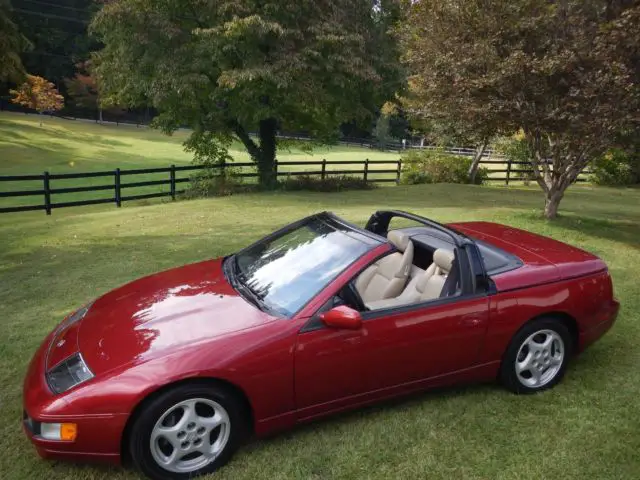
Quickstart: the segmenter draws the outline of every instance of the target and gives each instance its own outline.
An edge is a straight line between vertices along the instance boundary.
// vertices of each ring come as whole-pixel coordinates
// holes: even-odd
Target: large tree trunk
[[[562,190],[554,185],[549,191],[545,193],[545,201],[544,214],[545,218],[549,219],[553,219],[557,217],[557,214],[560,203],[564,195],[564,188]]]
[[[469,181],[472,185],[475,183],[477,172],[482,158],[487,147],[488,142],[485,140],[478,146],[474,155],[473,160],[468,172]]]
[[[557,217],[558,208],[567,188],[575,182],[580,174],[597,151],[586,146],[576,151],[576,146],[559,143],[556,137],[538,131],[525,132],[532,155],[530,159],[534,177],[545,194],[545,201],[544,216],[548,219],[553,219]]]
[[[259,124],[260,154],[256,160],[258,169],[258,173],[260,185],[264,188],[272,188],[276,185],[277,175],[275,161],[276,157],[277,141],[276,137],[277,127],[277,121],[273,118],[261,120]]]
[[[258,134],[260,142],[259,146],[242,126],[236,121],[229,122],[235,133],[244,145],[253,160],[257,165],[259,182],[260,186],[267,189],[275,188],[277,179],[275,158],[276,160],[277,142],[276,136],[277,128],[277,120],[273,118],[260,120]]]

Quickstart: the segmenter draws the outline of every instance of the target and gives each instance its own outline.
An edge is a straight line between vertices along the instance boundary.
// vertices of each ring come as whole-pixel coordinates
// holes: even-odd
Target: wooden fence
[[[0,176],[0,213],[19,212],[37,210],[44,210],[48,216],[53,209],[97,204],[112,203],[119,208],[124,201],[169,197],[173,200],[185,191],[180,186],[191,181],[190,177],[180,175],[206,168],[197,165],[181,166],[170,165],[170,167],[139,169],[119,169],[93,172],[56,174],[48,172],[38,175],[18,175]],[[401,168],[401,160],[328,161],[324,159],[320,162],[304,161],[280,163],[280,166],[316,166],[317,170],[282,171],[276,167],[276,175],[280,177],[304,175],[319,176],[323,179],[330,175],[362,175],[366,181],[399,183]],[[113,193],[110,197],[68,201],[55,201],[57,195],[87,192],[101,192],[106,191]],[[245,178],[258,177],[257,171],[237,171],[244,168],[255,168],[255,163],[232,163],[215,167],[220,169],[234,168],[234,176]],[[42,203],[25,205],[9,206],[2,205],[2,200],[12,197],[38,197]],[[59,181],[91,179],[104,177],[105,181],[98,185],[82,185],[63,187],[54,184]],[[145,193],[129,194],[133,189],[152,186],[169,188],[168,190]],[[32,188],[9,190],[3,187],[11,182],[20,182],[21,187],[27,181]],[[151,174],[165,174],[166,178],[150,180],[135,181],[136,177],[147,176]],[[357,165],[364,168],[355,170],[341,168],[348,165]],[[392,176],[384,178],[373,178],[379,175]],[[326,168],[338,165],[340,169]]]
[[[196,165],[180,166],[172,165],[168,167],[140,169],[120,169],[80,173],[65,173],[57,174],[48,172],[38,175],[16,175],[0,176],[0,213],[20,212],[36,210],[44,210],[48,216],[53,209],[88,205],[112,203],[119,207],[127,201],[166,197],[174,200],[186,190],[180,187],[191,181],[189,173],[205,168]],[[366,181],[374,183],[385,182],[400,184],[402,165],[401,160],[328,161],[324,159],[320,162],[314,161],[283,162],[276,165],[276,176],[281,177],[305,175],[319,176],[323,179],[331,175],[341,175],[360,176]],[[489,166],[489,181],[508,184],[512,181],[523,181],[533,172],[529,163],[510,161],[505,158],[483,158],[480,165]],[[229,163],[215,168],[232,168],[234,176],[245,178],[254,178],[258,176],[254,163]],[[59,195],[95,192],[108,193],[108,197],[80,199],[61,201]],[[41,203],[32,202],[25,205],[6,205],[15,202],[16,197],[37,197]],[[289,167],[316,167],[316,170],[290,170]],[[105,180],[97,184],[81,184],[87,179],[91,183],[98,179]],[[75,181],[72,186],[64,186],[70,179]],[[583,174],[577,181],[582,182],[587,180]],[[355,169],[343,169],[354,165],[361,168]],[[158,187],[153,191],[148,193],[149,187]],[[140,188],[145,188],[148,192],[140,193]],[[4,188],[8,186],[18,185],[18,188]],[[153,176],[154,180],[149,180],[148,176]],[[156,178],[160,174],[164,178]]]

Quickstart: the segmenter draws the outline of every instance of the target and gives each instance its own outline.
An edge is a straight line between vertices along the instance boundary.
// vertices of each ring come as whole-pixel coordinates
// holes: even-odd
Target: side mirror
[[[359,312],[346,306],[341,305],[319,315],[325,325],[334,328],[348,329],[355,330],[361,328],[362,322],[362,318]]]

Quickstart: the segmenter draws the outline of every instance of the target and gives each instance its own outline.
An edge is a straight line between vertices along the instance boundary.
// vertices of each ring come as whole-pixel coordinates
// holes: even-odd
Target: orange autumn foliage
[[[56,111],[62,109],[64,105],[64,97],[59,93],[54,84],[42,77],[31,75],[27,75],[27,80],[15,90],[9,90],[13,97],[10,102],[29,108],[33,109],[40,113]]]

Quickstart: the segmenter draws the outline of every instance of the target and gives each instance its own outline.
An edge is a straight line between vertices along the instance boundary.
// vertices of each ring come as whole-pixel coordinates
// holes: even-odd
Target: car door
[[[313,327],[299,332],[295,353],[295,381],[296,403],[300,419],[310,418],[328,412],[386,397],[428,384],[429,379],[465,369],[476,363],[487,326],[489,300],[485,294],[473,295],[445,298],[422,304],[384,310],[362,312],[362,327],[357,330],[341,330],[329,328],[316,321],[309,324]]]

